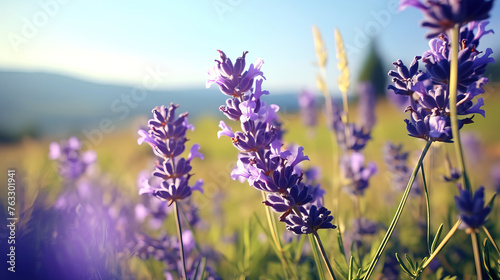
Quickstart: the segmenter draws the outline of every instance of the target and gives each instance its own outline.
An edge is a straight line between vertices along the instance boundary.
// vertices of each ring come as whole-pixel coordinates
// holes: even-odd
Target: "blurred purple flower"
[[[479,137],[476,131],[464,131],[460,136],[464,151],[467,158],[467,161],[476,164],[480,162],[482,158],[483,154],[482,148],[483,146]]]
[[[473,195],[467,190],[463,189],[459,185],[459,196],[455,196],[455,203],[457,210],[458,208],[460,218],[464,221],[460,228],[469,229],[467,228],[475,229],[485,224],[486,217],[487,217],[491,210],[490,208],[484,206],[484,186],[479,187]]]
[[[357,247],[361,247],[365,244],[369,246],[370,244],[362,241],[366,241],[366,237],[373,236],[381,229],[382,229],[381,225],[374,221],[370,220],[366,218],[359,218],[351,220],[350,226],[343,234],[344,247],[349,251],[349,250],[353,245]]]
[[[391,174],[392,178],[392,185],[395,190],[402,191],[406,188],[409,179],[411,174],[411,171],[408,166],[407,162],[409,153],[403,151],[402,144],[397,145],[391,142],[387,142],[383,149],[384,159],[388,170]],[[415,193],[418,194],[419,190],[418,182],[414,181],[411,193]]]
[[[376,109],[376,90],[372,82],[367,81],[359,84],[358,87],[359,92],[358,115],[358,119],[360,124],[364,131],[371,131],[376,122],[375,107]]]
[[[364,167],[364,158],[363,154],[357,152],[353,152],[352,154],[344,156],[341,163],[341,167],[343,174],[345,180],[346,178],[346,192],[357,195],[363,195],[365,190],[369,185],[369,179],[377,172],[377,168],[375,162],[370,162]]]
[[[492,182],[493,187],[496,192],[496,193],[500,193],[500,163],[496,163],[498,164],[493,165],[490,170],[490,175]]]
[[[52,142],[50,146],[49,158],[58,162],[58,169],[59,173],[63,178],[71,180],[75,180],[85,173],[89,166],[96,161],[96,155],[94,151],[81,152],[81,143],[76,137],[72,137],[67,140],[60,143]]]
[[[450,174],[447,176],[443,176],[443,179],[448,182],[454,182],[458,181],[461,177],[461,172],[456,168],[451,168],[450,170]]]
[[[333,112],[333,116],[331,120],[331,126],[335,133],[337,141],[340,147],[344,150],[348,150],[359,151],[363,149],[371,138],[371,131],[364,128],[363,126],[359,127],[356,124],[352,123],[345,124],[342,119],[343,112],[336,104],[332,102]],[[348,141],[346,141],[346,130],[349,137]]]
[[[409,6],[412,6],[422,11],[424,15],[424,19],[421,24],[425,27],[429,28],[429,33],[427,34],[427,38],[432,38],[452,28],[456,24],[462,25],[472,21],[478,21],[488,19],[494,0],[463,0],[459,1],[455,0],[443,0],[437,1],[429,0],[423,3],[418,0],[403,0],[400,4],[400,9],[404,9]]]
[[[312,127],[316,126],[317,122],[317,114],[316,101],[315,97],[313,93],[307,90],[303,90],[299,96],[298,101],[301,115],[304,125]]]

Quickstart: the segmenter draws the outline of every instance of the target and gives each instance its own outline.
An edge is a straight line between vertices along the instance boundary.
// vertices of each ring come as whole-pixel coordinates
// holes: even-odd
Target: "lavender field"
[[[18,90],[25,100],[6,94],[2,97],[4,114],[15,115],[17,107],[26,106],[17,120],[0,122],[0,178],[2,182],[0,222],[0,279],[396,279],[500,279],[500,212],[495,195],[500,192],[500,110],[500,86],[496,69],[496,46],[482,38],[495,37],[497,15],[492,12],[493,1],[400,1],[401,14],[417,10],[425,35],[410,42],[398,42],[403,50],[406,44],[422,44],[422,53],[409,53],[382,67],[387,76],[367,62],[362,70],[350,65],[352,47],[341,28],[325,29],[308,25],[313,89],[297,88],[274,92],[275,67],[281,61],[242,49],[213,49],[204,60],[207,69],[194,90],[163,91],[147,86],[142,100],[134,87],[129,98],[130,88],[88,83],[52,75],[30,75],[40,79],[18,86],[27,75],[0,71],[4,94]],[[45,85],[60,82],[65,91],[78,84],[74,92],[93,89],[94,95],[62,98]],[[15,130],[27,123],[34,125],[28,130]],[[356,78],[367,73],[367,67],[372,70],[366,79]],[[100,96],[108,89],[111,95]]]

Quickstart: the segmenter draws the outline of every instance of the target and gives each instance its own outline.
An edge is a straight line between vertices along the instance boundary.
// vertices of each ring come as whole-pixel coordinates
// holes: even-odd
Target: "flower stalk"
[[[470,235],[473,249],[473,251],[475,264],[477,277],[478,280],[483,280],[482,273],[481,258],[479,250],[479,243],[476,232],[473,229]]]
[[[460,24],[456,23],[450,31],[451,35],[451,58],[450,65],[449,94],[449,103],[450,115],[451,127],[453,136],[455,153],[457,157],[458,165],[462,173],[463,181],[464,185],[467,190],[471,191],[470,183],[467,175],[465,163],[465,159],[463,153],[462,145],[461,145],[457,114],[457,94],[458,72],[458,60],[459,44]]]
[[[316,243],[317,248],[318,247],[321,254],[321,256],[328,270],[330,276],[332,280],[334,280],[336,279],[331,265],[328,259],[327,255],[320,238],[316,231],[315,230],[312,234]]]
[[[187,276],[185,262],[184,250],[183,246],[182,233],[179,211],[178,206],[178,201],[174,201],[174,212],[177,228],[177,234],[178,234],[180,249],[179,247],[181,261],[182,265],[182,277],[187,280]]]

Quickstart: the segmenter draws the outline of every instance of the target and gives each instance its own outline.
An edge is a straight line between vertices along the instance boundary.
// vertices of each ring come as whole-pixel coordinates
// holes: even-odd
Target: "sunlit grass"
[[[224,278],[244,272],[250,274],[250,264],[243,261],[241,242],[232,242],[241,239],[244,232],[251,228],[253,246],[250,253],[255,265],[264,259],[273,260],[266,266],[268,271],[280,272],[279,261],[273,254],[253,216],[265,217],[261,194],[246,183],[231,180],[229,176],[238,155],[227,136],[217,140],[219,119],[211,117],[191,120],[197,129],[188,133],[188,150],[193,143],[199,143],[206,159],[193,161],[193,179],[204,179],[204,194],[193,193],[193,201],[199,206],[200,214],[205,222],[199,237],[202,242],[211,244],[225,256],[225,260],[220,264],[219,271],[226,271]],[[365,151],[367,161],[376,161],[379,171],[371,180],[370,187],[361,201],[363,214],[368,218],[379,221],[386,225],[402,193],[394,191],[390,184],[390,177],[383,162],[382,146],[388,141],[404,144],[404,149],[411,151],[410,166],[414,163],[425,142],[407,136],[402,111],[386,101],[380,100],[377,107],[377,123]],[[38,193],[46,193],[52,202],[60,191],[61,182],[54,165],[48,158],[50,141],[61,139],[24,139],[18,143],[0,146],[1,170],[16,168],[19,181],[17,196],[19,210],[29,208]],[[103,185],[112,186],[138,203],[137,176],[141,170],[151,170],[153,158],[149,147],[137,145],[136,127],[110,134],[106,134],[101,142],[94,146],[98,156],[97,173],[102,175],[108,183]],[[322,183],[327,192],[325,199],[326,206],[330,208],[337,193],[332,190],[332,150],[330,132],[321,116],[317,127],[313,129],[304,127],[298,114],[282,114],[280,118],[286,131],[284,138],[286,144],[294,143],[303,146],[310,159],[305,166],[320,166],[323,177]],[[490,94],[485,106],[488,118],[476,117],[474,125],[463,131],[476,134],[481,141],[482,153],[480,162],[468,164],[473,186],[485,185],[487,200],[493,194],[489,177],[489,167],[500,160],[500,148],[498,126],[500,98]],[[442,221],[448,229],[457,215],[450,208],[457,190],[453,183],[445,183],[441,178],[447,172],[438,161],[430,165],[433,160],[442,160],[444,151],[453,151],[449,144],[436,144],[425,163],[431,196],[431,206],[433,210],[433,233],[439,225],[437,221]],[[397,228],[399,241],[409,247],[421,247],[422,241],[415,231],[424,230],[415,226],[415,221],[424,221],[425,211],[423,197],[412,197]],[[345,230],[354,214],[352,202],[347,194],[340,192],[340,209],[334,213],[335,223]],[[326,233],[319,231],[329,254],[336,254],[336,232]],[[135,259],[131,268],[146,280],[154,275],[146,265]],[[351,120],[357,117],[356,107],[352,105]],[[455,240],[467,242],[466,237],[458,235]],[[165,224],[173,232],[173,224],[168,220]],[[5,192],[1,192],[0,197],[4,202]],[[3,181],[6,176],[4,171],[0,176]],[[284,225],[280,224],[279,229],[284,231]]]

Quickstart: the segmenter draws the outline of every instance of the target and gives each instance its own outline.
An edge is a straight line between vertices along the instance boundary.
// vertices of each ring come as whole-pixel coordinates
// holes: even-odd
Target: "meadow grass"
[[[198,237],[202,243],[211,244],[224,256],[216,271],[225,279],[241,276],[255,277],[260,274],[279,278],[281,267],[255,217],[265,220],[265,213],[260,192],[244,183],[231,180],[229,176],[238,154],[227,137],[217,138],[218,118],[209,117],[191,120],[197,129],[187,133],[190,143],[199,143],[206,159],[193,161],[193,179],[204,179],[204,194],[194,193],[193,200],[199,207],[204,224]],[[386,100],[379,100],[376,111],[377,121],[372,133],[372,138],[365,150],[366,161],[375,161],[379,171],[371,180],[370,186],[361,200],[361,211],[367,218],[378,221],[387,226],[401,195],[391,187],[390,177],[383,161],[382,148],[387,141],[404,144],[404,149],[411,152],[409,166],[413,165],[426,142],[407,136],[404,121],[404,113]],[[28,208],[39,193],[47,194],[49,203],[54,201],[60,191],[61,182],[54,165],[48,158],[48,149],[50,142],[58,139],[33,139],[25,138],[20,143],[0,145],[1,158],[0,169],[16,168],[19,181],[17,196],[19,210]],[[331,209],[336,198],[340,202],[338,209],[333,210],[334,222],[344,232],[349,226],[349,221],[355,217],[352,202],[347,194],[333,189],[332,174],[337,174],[332,169],[332,149],[330,132],[321,116],[318,126],[313,129],[303,126],[299,114],[280,114],[285,132],[284,143],[302,145],[310,159],[305,166],[320,166],[322,174],[322,186],[326,190],[325,205]],[[153,158],[149,147],[137,145],[137,129],[131,128],[103,136],[103,141],[94,147],[98,157],[97,172],[103,176],[107,182],[106,186],[119,190],[136,202],[140,199],[137,190],[137,174],[143,170],[151,170]],[[500,160],[500,134],[497,122],[500,118],[500,97],[490,94],[484,107],[487,117],[475,117],[475,125],[464,128],[463,133],[473,133],[481,140],[480,162],[468,163],[472,186],[486,186],[486,201],[494,194],[489,177],[489,167]],[[445,183],[442,178],[446,171],[439,162],[446,151],[454,158],[453,147],[448,144],[436,144],[424,163],[430,191],[433,217],[432,232],[443,222],[447,231],[452,226],[457,214],[453,207],[453,196],[457,194],[457,187],[452,183]],[[414,252],[422,252],[422,229],[416,224],[426,222],[423,196],[412,196],[397,229],[397,237],[391,241],[388,253],[398,251],[398,246],[402,245],[406,248],[415,248]],[[159,263],[154,261],[146,264],[134,258],[129,265],[139,279],[148,279],[157,277]],[[337,254],[339,249],[336,243],[337,231],[319,231],[328,253],[332,255]],[[457,256],[451,254],[441,258],[443,266],[453,271]],[[311,275],[315,265],[308,259],[301,263],[302,275]],[[468,243],[467,235],[459,234],[454,237],[454,244]],[[170,233],[176,231],[172,220],[167,219],[164,225]],[[490,224],[493,236],[499,236],[500,229],[494,222]],[[352,105],[351,118],[357,117],[357,107]],[[489,219],[497,219],[499,210],[494,209]],[[374,244],[378,243],[382,235],[382,231],[374,240]],[[4,202],[6,193],[1,191],[0,198]],[[284,232],[284,225],[279,223],[279,231]],[[6,181],[4,171],[0,176],[2,181]],[[466,266],[465,270],[473,271],[473,267]]]

